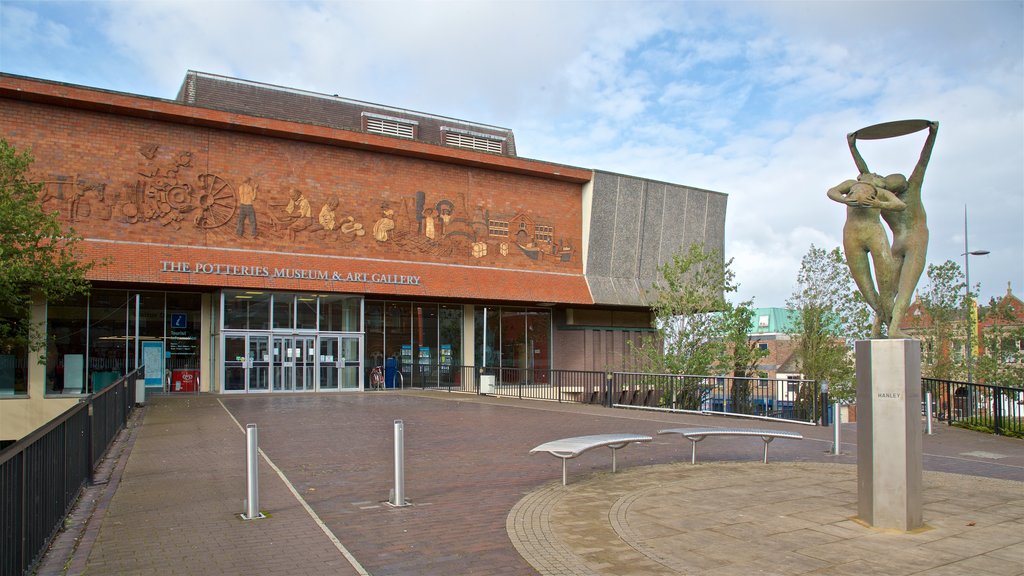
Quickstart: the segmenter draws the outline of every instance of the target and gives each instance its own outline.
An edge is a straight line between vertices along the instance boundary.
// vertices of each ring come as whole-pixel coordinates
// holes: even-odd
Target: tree
[[[963,352],[966,339],[967,323],[966,319],[965,278],[959,264],[950,259],[941,264],[929,264],[926,271],[928,282],[918,293],[918,301],[925,319],[921,324],[917,334],[922,341],[923,354],[922,371],[924,376],[938,379],[961,380],[966,378],[966,364]]]
[[[796,290],[786,304],[795,313],[792,337],[797,341],[796,356],[798,365],[805,378],[819,382],[828,381],[830,396],[838,401],[851,400],[855,397],[854,367],[851,349],[853,341],[869,337],[872,323],[872,312],[853,282],[839,247],[827,251],[812,245],[801,261]],[[796,402],[809,405],[818,391],[809,389],[800,393]]]
[[[731,397],[734,413],[753,413],[753,406],[751,402],[751,378],[757,376],[757,364],[768,355],[768,349],[760,349],[757,342],[749,337],[755,314],[749,300],[735,305],[728,306],[725,315],[726,340],[730,354],[730,362],[733,379],[731,390]]]
[[[981,337],[982,350],[975,362],[975,375],[979,382],[1012,387],[1024,388],[1024,310],[1014,309],[1020,304],[1009,293],[1004,298],[992,298],[984,311],[983,321],[986,326]]]
[[[755,347],[751,349],[747,339],[752,313],[750,301],[735,305],[729,302],[727,295],[736,291],[735,274],[730,268],[732,260],[725,261],[717,251],[705,251],[702,244],[693,244],[687,250],[678,252],[671,260],[658,269],[662,279],[655,286],[656,298],[652,307],[656,318],[657,337],[646,339],[636,351],[641,370],[646,372],[701,376],[729,373],[747,376],[764,353]],[[688,379],[681,398],[673,399],[685,408],[696,409],[704,402],[711,388],[709,379]]]
[[[80,239],[71,229],[63,230],[56,213],[46,213],[38,199],[43,184],[32,184],[26,176],[32,161],[31,153],[20,152],[0,138],[0,353],[13,353],[28,350],[37,351],[46,347],[42,332],[30,323],[30,307],[33,295],[38,295],[54,303],[72,296],[88,293],[89,284],[85,275],[95,264],[90,262],[80,262],[75,256],[75,246]]]

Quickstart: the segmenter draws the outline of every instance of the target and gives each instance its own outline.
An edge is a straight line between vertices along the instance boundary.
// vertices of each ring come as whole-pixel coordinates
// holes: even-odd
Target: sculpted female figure
[[[907,206],[886,189],[877,187],[883,180],[872,174],[862,175],[856,180],[848,180],[830,189],[827,194],[830,199],[847,205],[847,218],[844,228],[844,252],[852,275],[862,295],[875,314],[871,338],[881,338],[881,326],[891,321],[895,287],[895,269],[887,235],[880,219],[881,210],[902,211]],[[872,264],[877,278],[877,290],[872,278]]]
[[[857,149],[856,144],[857,139],[875,139],[888,138],[913,133],[927,127],[929,132],[918,161],[909,179],[900,174],[893,174],[884,178],[884,187],[893,193],[906,206],[901,211],[882,207],[881,216],[889,226],[893,234],[891,250],[895,268],[894,281],[896,288],[895,299],[888,327],[888,338],[903,338],[907,337],[899,328],[911,300],[918,281],[925,267],[929,234],[927,226],[927,219],[921,196],[923,180],[937,134],[938,122],[921,120],[908,120],[875,125],[857,131],[848,135],[848,143],[855,162],[861,175],[872,175],[866,163]]]

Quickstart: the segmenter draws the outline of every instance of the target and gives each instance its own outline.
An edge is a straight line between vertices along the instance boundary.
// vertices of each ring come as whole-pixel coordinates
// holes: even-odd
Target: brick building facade
[[[48,347],[42,364],[37,356],[12,357],[0,365],[0,440],[17,437],[139,364],[147,367],[147,384],[162,389],[234,393],[363,390],[373,367],[382,366],[407,385],[428,385],[458,367],[505,367],[536,374],[553,369],[602,370],[622,367],[629,344],[651,327],[647,296],[658,266],[693,241],[723,249],[726,195],[673,184],[517,157],[512,130],[341,98],[190,71],[174,101],[0,74],[0,138],[35,157],[30,177],[44,185],[40,201],[82,237],[80,258],[105,262],[92,271],[93,293],[78,303],[38,303],[33,317],[47,328]]]

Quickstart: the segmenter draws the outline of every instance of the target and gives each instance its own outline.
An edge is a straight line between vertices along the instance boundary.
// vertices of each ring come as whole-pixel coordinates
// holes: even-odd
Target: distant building
[[[1006,294],[991,305],[981,308],[978,326],[978,355],[994,355],[997,361],[1007,364],[1024,364],[1024,302],[1012,292],[1012,287],[1008,282]],[[1000,384],[1020,386],[1024,387],[1024,382],[1000,382]],[[988,351],[987,346],[991,343],[995,344],[997,349]]]
[[[803,377],[799,371],[796,355],[797,343],[792,338],[795,322],[795,312],[785,308],[772,307],[768,308],[755,308],[753,322],[749,332],[749,339],[756,342],[759,349],[768,351],[767,356],[761,360],[756,369],[765,377],[797,380]]]
[[[1008,284],[1006,294],[989,306],[975,306],[970,321],[972,357],[977,358],[991,354],[1004,354],[1003,362],[1020,362],[1024,345],[1024,339],[1020,335],[1024,325],[1024,303],[1012,291],[1012,287]],[[966,321],[962,313],[957,315],[950,323],[949,338],[944,342],[935,342],[934,322],[923,302],[917,297],[908,309],[901,328],[909,335],[921,340],[924,373],[944,360],[959,365],[965,364],[966,336],[964,325]],[[1003,352],[986,349],[987,342],[996,341]]]

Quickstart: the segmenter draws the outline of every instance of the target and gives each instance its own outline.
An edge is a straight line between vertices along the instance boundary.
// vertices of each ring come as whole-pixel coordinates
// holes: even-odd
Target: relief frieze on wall
[[[199,169],[190,151],[166,150],[154,143],[137,147],[137,167],[130,180],[114,181],[92,173],[50,174],[42,178],[44,185],[40,199],[46,209],[56,210],[81,233],[91,237],[112,233],[125,238],[145,229],[140,238],[155,242],[152,232],[167,234],[166,243],[187,242],[229,248],[309,250],[324,254],[394,257],[428,257],[435,260],[473,264],[524,267],[562,267],[580,260],[572,241],[560,233],[555,223],[531,209],[515,212],[494,212],[481,200],[471,201],[465,192],[414,192],[407,195],[361,193],[324,191],[313,185],[285,185],[260,173],[239,176]],[[114,231],[123,226],[125,234]]]

